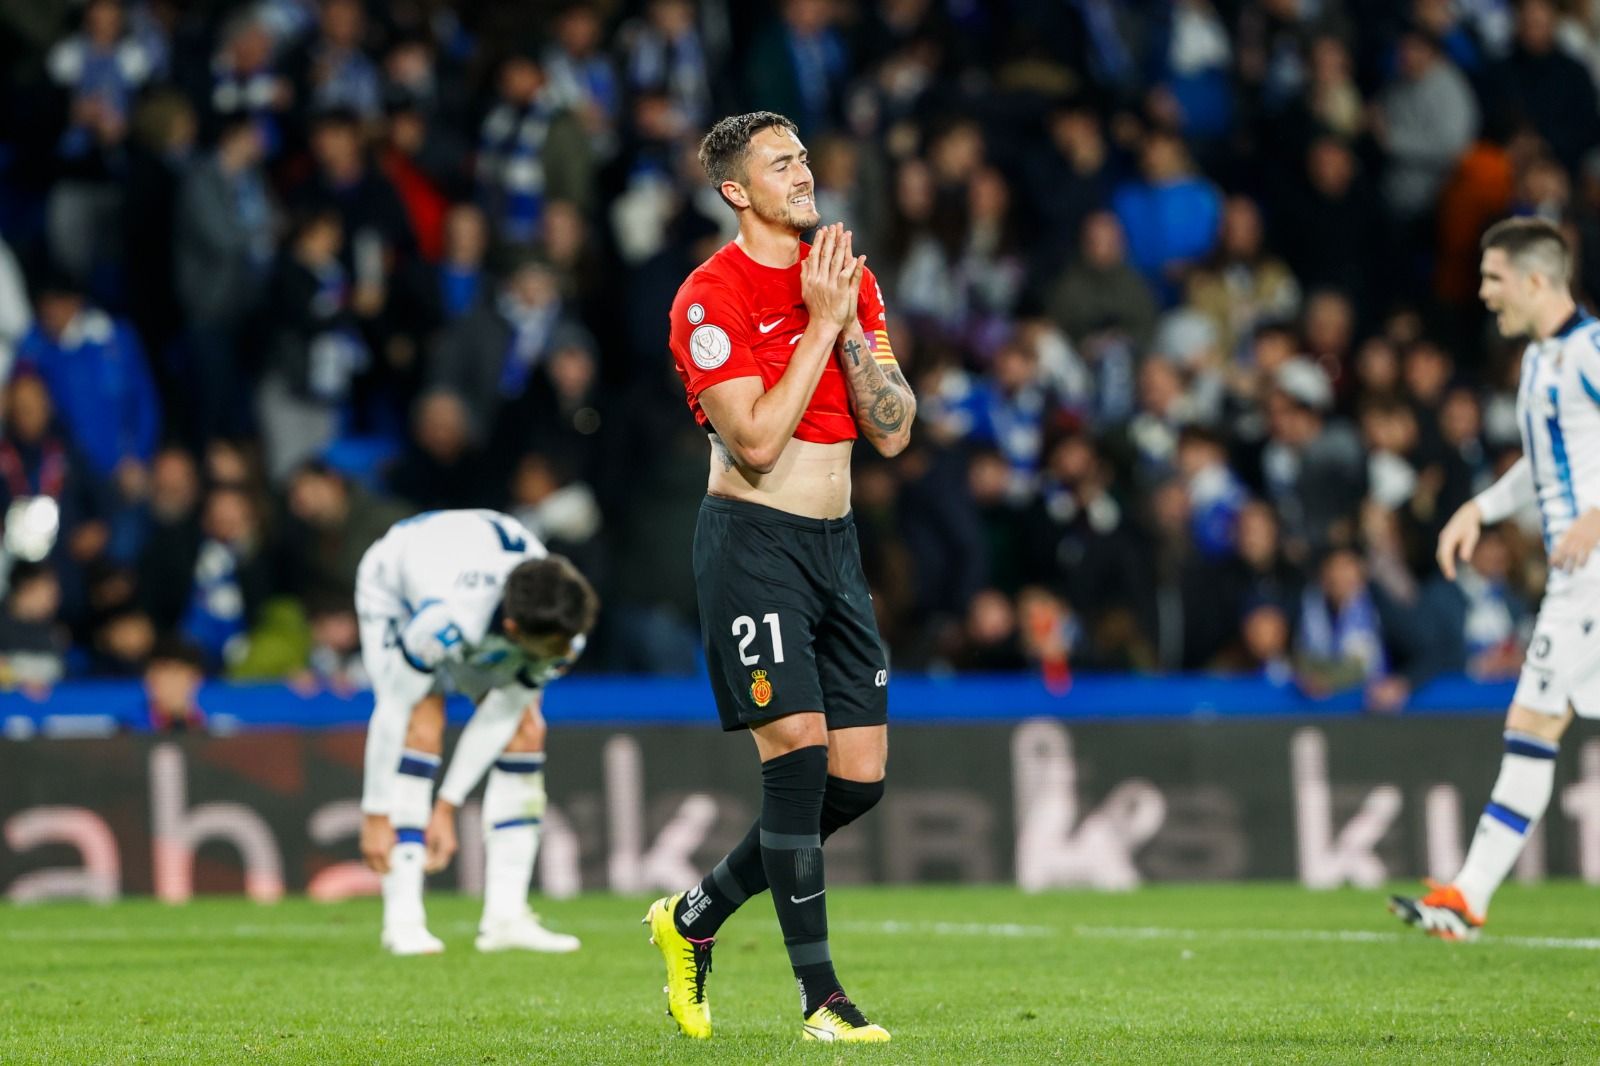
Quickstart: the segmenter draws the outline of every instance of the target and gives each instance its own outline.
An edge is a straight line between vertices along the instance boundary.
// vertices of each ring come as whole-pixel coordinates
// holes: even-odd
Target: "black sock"
[[[759,836],[761,857],[792,968],[800,989],[802,1018],[841,988],[833,969],[827,935],[827,919],[820,823],[827,772],[827,747],[819,745],[793,751],[762,763],[763,799]]]
[[[680,900],[674,915],[679,932],[686,937],[699,938],[713,937],[723,924],[749,897],[766,891],[768,886],[759,848],[759,817],[744,837],[706,877]],[[854,821],[873,807],[882,798],[884,781],[860,782],[829,775],[826,779],[820,822],[820,839],[825,842],[833,833]]]
[[[766,890],[767,886],[759,847],[760,823],[758,819],[739,843],[694,887],[680,900],[674,914],[677,930],[686,937],[700,939],[713,937],[724,923],[750,896]]]

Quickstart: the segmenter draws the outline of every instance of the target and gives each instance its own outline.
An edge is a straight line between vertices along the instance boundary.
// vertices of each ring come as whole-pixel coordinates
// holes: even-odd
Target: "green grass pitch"
[[[1497,900],[1493,934],[1472,945],[1441,944],[1404,929],[1384,912],[1380,892],[1313,893],[1288,885],[1166,886],[1117,895],[1072,892],[1028,896],[1001,888],[838,889],[830,893],[834,953],[847,989],[895,1035],[887,1047],[834,1048],[801,1042],[797,1003],[769,903],[760,898],[723,928],[710,984],[717,1036],[706,1044],[680,1039],[665,1014],[659,958],[639,923],[647,901],[605,896],[542,904],[547,923],[582,935],[586,946],[576,956],[478,955],[471,946],[476,900],[432,896],[432,926],[450,948],[441,958],[394,959],[378,953],[376,902],[323,905],[295,899],[270,908],[219,898],[175,908],[147,902],[0,908],[0,1063],[758,1063],[1600,1063],[1600,890],[1569,884],[1506,888]]]

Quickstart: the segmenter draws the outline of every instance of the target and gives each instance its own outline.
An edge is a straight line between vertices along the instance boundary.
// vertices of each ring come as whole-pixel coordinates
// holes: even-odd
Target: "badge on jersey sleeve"
[[[731,342],[726,332],[720,327],[710,324],[702,324],[692,332],[689,341],[689,350],[693,361],[700,369],[709,371],[719,367],[726,363],[731,354]]]

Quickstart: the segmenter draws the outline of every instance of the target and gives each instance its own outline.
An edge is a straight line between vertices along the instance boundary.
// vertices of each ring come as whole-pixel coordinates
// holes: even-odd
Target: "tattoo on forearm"
[[[886,384],[875,396],[869,408],[869,416],[875,426],[883,432],[891,434],[899,431],[904,424],[907,410],[905,401],[895,386]]]
[[[842,349],[850,358],[842,367],[851,386],[852,396],[862,430],[872,437],[892,437],[904,430],[915,411],[915,399],[905,378],[897,368],[880,366],[874,358],[861,358],[867,351],[862,338],[852,337],[843,342]]]

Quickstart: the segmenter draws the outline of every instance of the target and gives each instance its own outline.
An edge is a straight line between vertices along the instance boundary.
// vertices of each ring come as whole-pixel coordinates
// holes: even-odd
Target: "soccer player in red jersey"
[[[723,118],[703,139],[699,156],[709,179],[739,218],[740,235],[695,270],[679,290],[671,311],[671,350],[694,416],[709,434],[710,471],[693,550],[703,636],[719,716],[724,730],[750,730],[761,762],[763,800],[760,818],[740,843],[694,888],[654,902],[645,920],[667,963],[669,1012],[688,1036],[708,1037],[712,1030],[705,986],[715,931],[746,899],[770,887],[800,996],[806,1039],[885,1042],[889,1032],[869,1022],[843,991],[829,954],[822,840],[868,811],[882,795],[887,753],[887,656],[877,630],[850,509],[850,458],[854,440],[862,435],[885,457],[906,448],[917,404],[890,348],[881,291],[841,224],[822,226],[809,246],[800,235],[819,226],[807,153],[792,122],[772,112]]]

